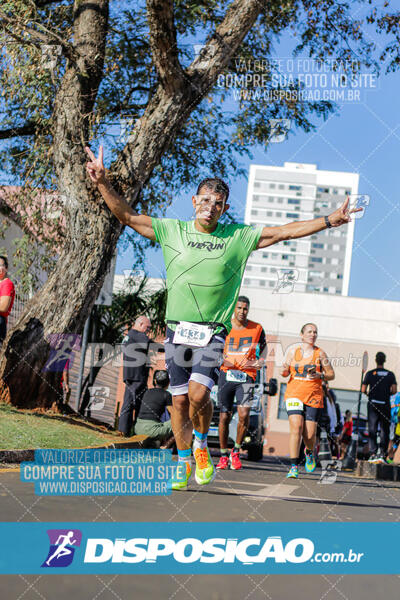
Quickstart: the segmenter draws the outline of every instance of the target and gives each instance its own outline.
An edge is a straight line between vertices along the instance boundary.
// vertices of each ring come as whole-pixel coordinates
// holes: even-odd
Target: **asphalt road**
[[[265,459],[259,463],[244,462],[244,468],[240,471],[219,472],[215,481],[209,486],[199,487],[193,482],[187,491],[175,492],[166,497],[36,497],[33,492],[33,484],[20,482],[18,471],[0,471],[0,512],[2,521],[116,521],[188,522],[209,521],[259,522],[294,521],[331,522],[372,521],[395,522],[400,519],[400,484],[359,479],[340,473],[334,485],[319,484],[321,470],[310,475],[302,474],[298,480],[285,479],[287,467],[277,459]],[[0,576],[0,589],[3,598],[23,600],[77,599],[100,600],[152,597],[170,600],[285,600],[293,598],[297,600],[352,600],[399,599],[400,577],[396,575],[283,575],[194,575],[142,575],[7,575]]]

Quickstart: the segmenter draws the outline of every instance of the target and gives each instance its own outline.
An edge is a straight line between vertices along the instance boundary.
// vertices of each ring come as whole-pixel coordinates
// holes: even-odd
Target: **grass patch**
[[[0,404],[0,450],[50,448],[78,448],[88,446],[97,446],[112,442],[113,434],[105,434],[95,428],[89,428],[69,423],[51,415],[19,410],[7,404]]]

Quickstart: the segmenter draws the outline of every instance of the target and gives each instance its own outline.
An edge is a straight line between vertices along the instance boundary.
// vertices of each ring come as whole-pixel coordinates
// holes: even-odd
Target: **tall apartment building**
[[[358,173],[318,170],[316,165],[286,162],[283,167],[254,165],[250,166],[246,205],[245,222],[249,224],[260,224],[268,226],[281,225],[292,221],[312,219],[329,214],[339,206],[349,194],[358,194]],[[338,228],[328,229],[304,239],[286,241],[253,253],[250,257],[245,271],[243,285],[247,287],[274,289],[286,274],[294,281],[294,291],[348,295],[354,227],[354,221],[348,225]]]

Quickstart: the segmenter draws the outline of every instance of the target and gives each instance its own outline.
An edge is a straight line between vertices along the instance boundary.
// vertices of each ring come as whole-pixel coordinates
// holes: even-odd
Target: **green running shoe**
[[[196,482],[200,485],[205,485],[210,483],[214,480],[216,473],[208,448],[207,447],[203,449],[198,448],[194,451],[194,455],[196,463],[195,478]]]
[[[298,468],[298,467],[294,465],[292,465],[289,471],[286,476],[286,478],[298,478],[298,473],[299,475]]]
[[[315,470],[316,466],[316,463],[315,458],[313,454],[310,455],[306,453],[305,455],[306,459],[305,464],[305,469],[307,473],[311,473]]]
[[[172,480],[172,485],[171,483],[172,490],[186,490],[188,487],[188,482],[192,472],[191,464],[190,463],[185,461],[186,467],[186,478],[183,480],[178,480],[176,481]]]

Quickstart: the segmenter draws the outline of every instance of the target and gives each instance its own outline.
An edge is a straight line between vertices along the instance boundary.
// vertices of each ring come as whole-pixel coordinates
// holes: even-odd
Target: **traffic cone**
[[[351,441],[348,445],[346,451],[342,464],[342,469],[345,470],[351,471],[355,469],[357,456],[358,434],[354,432],[351,437]]]
[[[326,461],[330,462],[332,461],[332,457],[330,445],[328,440],[326,431],[322,429],[320,436],[320,442],[318,455],[318,459],[321,464],[323,462],[321,461]]]

